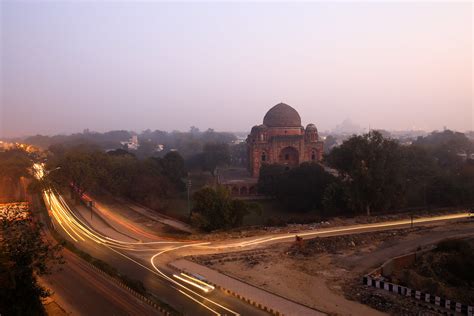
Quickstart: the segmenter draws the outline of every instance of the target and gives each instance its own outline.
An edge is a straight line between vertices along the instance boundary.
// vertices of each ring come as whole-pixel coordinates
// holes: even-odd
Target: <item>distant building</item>
[[[270,109],[266,114],[261,125],[254,126],[247,138],[249,170],[253,177],[258,177],[262,164],[268,164],[277,163],[285,165],[289,168],[296,166],[303,162],[313,161],[317,162],[321,161],[323,153],[323,142],[319,139],[317,127],[313,124],[308,124],[305,129],[301,124],[301,118],[297,111],[289,105],[283,103],[279,103]]]
[[[137,150],[139,146],[138,137],[139,136],[135,135],[131,137],[129,141],[121,142],[121,144],[127,148],[129,150]]]
[[[323,142],[319,137],[317,127],[313,124],[308,124],[305,129],[301,124],[301,119],[297,111],[287,104],[281,103],[271,108],[264,117],[262,125],[254,126],[246,139],[248,160],[248,169],[235,167],[220,169],[217,170],[217,183],[226,187],[233,196],[241,198],[255,198],[258,194],[258,176],[262,165],[276,163],[285,165],[289,168],[297,166],[301,163],[311,161],[320,162],[323,154]]]
[[[457,153],[457,155],[462,161],[466,161],[468,158],[468,154],[465,152],[460,152],[462,153]]]

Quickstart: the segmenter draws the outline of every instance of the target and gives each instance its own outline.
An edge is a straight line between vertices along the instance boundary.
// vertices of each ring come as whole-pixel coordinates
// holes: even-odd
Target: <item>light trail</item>
[[[212,312],[216,315],[222,315],[201,302],[194,298],[188,294],[182,291],[183,290],[178,290],[179,292],[192,300],[201,305]]]
[[[253,239],[242,242],[226,244],[226,245],[207,246],[197,245],[196,246],[205,248],[216,249],[239,248],[268,243],[274,241],[283,241],[287,239],[294,239],[297,237],[306,237],[322,235],[334,233],[354,232],[358,232],[370,229],[395,227],[398,226],[411,225],[412,221],[408,219],[406,220],[402,220],[372,224],[356,225],[333,229],[325,229],[314,231],[304,231],[300,233],[285,234]],[[413,220],[413,224],[425,223],[449,220],[468,218],[472,217],[472,213],[457,213],[459,214],[454,214],[420,218]]]
[[[129,230],[146,237],[152,240],[155,240],[161,237],[159,237],[148,232],[134,225],[129,223],[118,215],[108,210],[99,203],[96,201],[94,201],[95,207],[100,213],[112,221],[124,227]],[[85,194],[84,195],[87,199],[93,201],[90,197]]]
[[[164,273],[155,265],[154,261],[156,258],[164,253],[171,251],[180,249],[193,246],[198,246],[202,245],[209,244],[208,241],[207,243],[184,245],[180,246],[170,249],[164,250],[154,255],[150,260],[151,264],[160,275],[161,275],[169,281],[191,292],[201,298],[223,309],[228,311],[237,316],[241,315],[240,314],[225,307],[220,304],[205,297],[188,288],[182,284],[169,277]]]
[[[63,229],[70,236],[74,233],[79,239],[84,240],[82,236],[88,237],[98,243],[106,243],[116,247],[133,249],[133,247],[138,245],[143,246],[183,243],[182,242],[170,241],[133,242],[118,240],[99,233],[86,223],[73,212],[60,194],[56,193],[51,188],[43,190],[43,195],[53,216],[61,225]],[[45,174],[43,166],[40,164],[33,164],[37,179],[41,180]]]
[[[209,292],[209,289],[206,287],[200,285],[190,280],[185,280],[187,279],[183,278],[182,277],[175,274],[173,274],[173,278],[174,277],[179,280],[181,280],[181,281],[191,285],[207,293]]]
[[[49,206],[50,213],[69,237],[76,242],[79,242],[73,235],[77,236],[79,240],[84,241],[84,237],[104,246],[151,272],[163,279],[169,281],[178,292],[217,315],[222,315],[215,309],[220,308],[235,315],[240,314],[200,294],[169,276],[159,269],[154,262],[157,257],[165,253],[191,247],[214,249],[227,249],[248,247],[278,241],[283,241],[293,239],[297,236],[302,237],[308,237],[329,234],[359,232],[372,229],[380,229],[419,223],[424,223],[456,219],[468,218],[472,214],[466,213],[420,218],[412,220],[411,219],[362,225],[355,225],[338,228],[304,231],[300,233],[284,234],[255,238],[241,242],[218,245],[212,245],[208,242],[199,243],[164,241],[138,242],[131,242],[115,239],[99,233],[72,211],[60,194],[56,193],[51,189],[44,189],[42,195]],[[149,259],[153,270],[118,250],[127,251],[160,251]],[[213,286],[184,274],[180,277],[174,273],[173,277],[185,283],[192,285],[206,292],[206,288],[195,283],[200,283],[214,289]],[[37,178],[41,180],[45,173],[43,167],[36,163],[34,167]],[[149,247],[162,246],[167,244],[171,246],[166,249],[155,249]],[[198,300],[203,299],[209,306]],[[189,279],[195,282],[191,284]],[[126,227],[131,226],[127,223]]]
[[[114,249],[106,245],[107,248],[140,266],[158,276],[164,279],[169,281],[174,284],[204,300],[211,304],[212,304],[225,310],[230,312],[236,316],[240,316],[240,314],[231,310],[212,300],[201,295],[193,290],[178,282],[169,277],[164,273],[155,265],[153,261],[156,255],[150,259],[152,265],[155,270],[152,270],[148,267],[121,252]],[[175,248],[169,249],[158,253],[161,254],[168,251],[175,250]],[[194,298],[192,298],[193,301],[199,302],[200,306],[204,304]],[[176,248],[181,248],[188,247],[194,245],[185,245]],[[180,288],[172,287],[181,292]],[[212,310],[211,308],[206,305],[206,308]],[[185,297],[191,298],[191,296],[187,295]],[[212,311],[216,312],[215,310]]]
[[[207,287],[211,290],[214,290],[215,288],[215,287],[203,281],[193,277],[189,275],[184,273],[180,273],[180,275],[193,281],[201,284]]]
[[[113,251],[162,278],[181,288],[181,289],[173,287],[181,294],[202,306],[216,315],[221,315],[218,311],[199,301],[196,297],[200,298],[215,308],[218,307],[238,316],[239,314],[231,310],[212,300],[201,295],[190,288],[172,279],[162,272],[152,263],[153,266],[157,271],[152,270],[139,262],[126,255],[118,250],[137,251],[152,251],[157,249],[142,247],[170,244],[184,243],[182,242],[161,241],[143,242],[131,242],[119,240],[100,234],[87,224],[72,211],[60,194],[56,193],[50,188],[42,190],[44,199],[52,216],[61,227],[62,229],[74,242],[85,241],[85,238],[102,245]],[[41,180],[45,174],[43,166],[35,163],[34,167],[36,179]],[[177,247],[171,247],[160,253],[180,248],[193,246],[195,244],[187,244]],[[209,291],[207,288],[202,287],[202,289]],[[191,283],[183,279],[185,283]]]

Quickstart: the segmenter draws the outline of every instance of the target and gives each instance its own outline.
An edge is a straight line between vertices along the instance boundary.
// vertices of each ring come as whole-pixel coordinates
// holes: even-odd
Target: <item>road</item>
[[[74,212],[65,201],[60,194],[51,189],[43,190],[43,195],[50,216],[57,230],[61,233],[77,247],[93,256],[106,262],[118,269],[122,273],[134,279],[142,280],[146,288],[160,300],[174,307],[179,312],[185,315],[268,315],[268,314],[232,296],[216,291],[209,293],[204,293],[174,278],[168,269],[155,268],[149,259],[155,254],[167,250],[182,247],[190,247],[197,243],[188,243],[169,241],[157,241],[141,242],[128,238],[104,235],[91,226],[82,215]],[[37,177],[41,178],[43,173],[41,165],[35,164]],[[138,230],[129,230],[126,235],[132,237],[140,233]]]
[[[56,192],[50,189],[44,191],[44,197],[50,213],[59,230],[78,247],[95,257],[105,261],[130,277],[142,280],[148,290],[165,302],[174,307],[180,312],[186,315],[262,315],[266,313],[240,301],[236,298],[217,290],[207,293],[174,277],[173,272],[167,265],[170,261],[186,255],[236,251],[266,246],[272,243],[294,241],[296,235],[306,238],[340,235],[407,227],[411,225],[411,220],[403,220],[370,224],[311,230],[297,233],[272,234],[261,237],[251,237],[238,240],[214,242],[193,242],[171,241],[167,239],[151,238],[147,232],[146,236],[140,237],[141,231],[135,227],[131,228],[134,223],[125,223],[126,233],[105,235],[90,222],[89,223],[83,213],[72,210],[62,197]],[[440,223],[451,220],[456,220],[468,217],[468,213],[414,219],[413,224],[419,224]],[[42,176],[41,166],[36,165],[38,178]],[[136,241],[150,239],[159,241]],[[100,221],[95,220],[95,226]]]
[[[61,266],[61,270],[41,277],[39,282],[53,292],[52,299],[68,313],[75,315],[89,315],[93,316],[108,315],[151,315],[157,312],[154,308],[140,300],[95,269],[67,249],[63,249],[62,254],[66,262],[65,264]]]

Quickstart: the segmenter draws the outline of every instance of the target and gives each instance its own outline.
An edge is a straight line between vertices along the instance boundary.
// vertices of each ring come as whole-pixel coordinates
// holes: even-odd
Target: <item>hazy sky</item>
[[[331,129],[348,117],[363,127],[393,129],[440,129],[444,126],[460,130],[473,129],[473,8],[471,3],[420,3],[410,2],[388,3],[363,2],[351,3],[191,3],[80,1],[1,1],[1,77],[0,136],[16,136],[39,133],[48,134],[77,132],[86,128],[99,131],[122,129],[140,131],[146,129],[187,130],[192,124],[202,129],[211,127],[217,130],[244,131],[261,122],[267,109],[280,102],[288,103],[299,111],[304,124],[314,122],[321,131]]]

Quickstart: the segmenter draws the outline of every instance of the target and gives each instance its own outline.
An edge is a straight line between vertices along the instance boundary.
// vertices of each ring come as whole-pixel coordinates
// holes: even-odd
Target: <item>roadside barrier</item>
[[[474,316],[474,306],[472,306],[456,302],[427,293],[415,290],[396,284],[380,280],[377,280],[367,275],[363,277],[363,284],[372,287],[381,289],[418,300],[427,303],[431,304],[430,308],[435,310],[444,314],[453,315],[456,313],[460,313],[464,315]],[[434,308],[437,306],[447,310],[438,309]]]
[[[128,286],[118,279],[110,275],[94,265],[84,260],[83,260],[87,265],[93,269],[101,274],[108,279],[114,282],[114,283],[130,292],[133,295],[145,303],[149,305],[159,311],[162,315],[167,316],[171,316],[172,314],[151,300],[147,297],[139,293]]]
[[[111,275],[105,271],[96,266],[79,255],[73,250],[69,249],[74,256],[76,256],[83,262],[94,270],[100,273],[101,275],[110,280],[119,286],[129,291],[134,296],[155,309],[162,315],[167,316],[173,315],[167,310],[163,308],[158,304],[126,285],[123,281],[118,278]],[[48,202],[46,200],[43,194],[44,209],[46,212],[47,226],[53,238],[59,243],[65,241],[60,235],[55,226],[48,213],[50,211]]]

